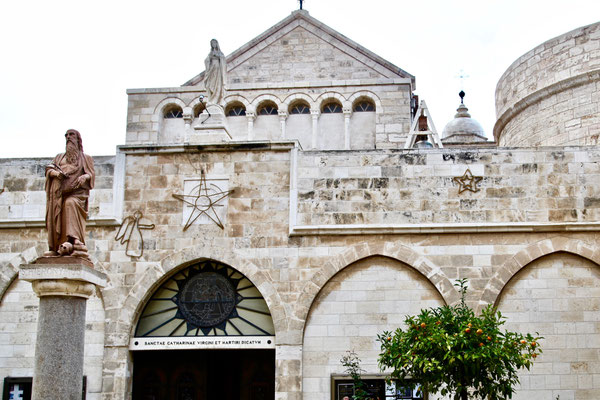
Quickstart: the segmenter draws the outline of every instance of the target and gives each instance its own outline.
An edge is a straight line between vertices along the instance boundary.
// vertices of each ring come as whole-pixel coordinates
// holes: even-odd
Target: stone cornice
[[[342,225],[314,225],[294,226],[290,227],[290,236],[320,236],[329,235],[334,236],[345,235],[381,235],[404,234],[426,234],[439,233],[443,234],[470,233],[520,233],[525,232],[529,233],[542,232],[579,232],[600,231],[600,222],[564,222],[560,223],[509,222],[505,223],[465,223],[453,224],[449,223],[415,224],[364,224]]]

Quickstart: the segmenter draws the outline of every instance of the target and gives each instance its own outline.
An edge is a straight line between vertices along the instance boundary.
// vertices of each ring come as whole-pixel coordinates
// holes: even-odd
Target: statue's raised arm
[[[207,94],[207,100],[209,104],[216,104],[221,105],[225,94],[226,76],[226,62],[224,54],[221,51],[217,39],[212,39],[210,43],[211,47],[210,53],[205,60],[205,68],[204,83]]]
[[[93,160],[91,156],[84,154],[81,136],[78,131],[71,129],[65,133],[66,143],[66,149],[65,153],[58,154],[45,170],[46,182],[45,188],[47,201],[46,208],[46,227],[48,231],[48,237],[49,251],[44,255],[49,256],[74,256],[89,259],[86,244],[86,221],[88,214],[88,202],[90,190],[94,187],[95,175]]]

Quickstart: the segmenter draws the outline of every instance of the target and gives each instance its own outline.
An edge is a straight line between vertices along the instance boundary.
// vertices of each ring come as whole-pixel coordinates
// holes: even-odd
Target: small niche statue
[[[46,184],[45,188],[47,200],[46,209],[46,227],[48,231],[48,237],[49,251],[43,255],[47,256],[74,256],[89,260],[88,250],[85,245],[89,192],[94,186],[95,174],[93,161],[92,157],[83,153],[81,134],[76,130],[70,129],[65,133],[66,143],[66,151],[56,156],[52,162],[45,168]]]
[[[217,39],[212,39],[210,43],[211,49],[209,54],[205,60],[205,72],[204,83],[207,94],[207,102],[214,104],[221,105],[225,94],[226,74],[226,62],[224,54],[221,52]]]

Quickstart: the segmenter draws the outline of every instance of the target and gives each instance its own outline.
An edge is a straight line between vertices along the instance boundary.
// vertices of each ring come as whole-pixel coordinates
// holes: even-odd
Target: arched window
[[[324,104],[321,111],[323,114],[338,113],[342,113],[342,105],[339,103],[335,101],[331,101]]]
[[[257,113],[257,115],[278,115],[278,110],[277,106],[274,102],[268,101],[266,101],[259,106]]]
[[[289,109],[289,113],[290,115],[299,114],[310,114],[310,107],[306,102],[302,101],[298,101],[290,105]]]
[[[183,118],[183,113],[182,108],[176,105],[170,105],[165,108],[163,115],[164,118],[167,119],[179,118]]]
[[[375,112],[375,107],[374,103],[368,100],[364,99],[358,101],[354,104],[353,111],[356,112]]]
[[[246,109],[244,105],[242,103],[238,102],[235,102],[228,104],[226,108],[226,116],[230,117],[241,116],[245,116],[246,114]]]
[[[198,118],[201,113],[203,112],[206,107],[204,103],[198,103],[194,108],[193,112],[194,116],[194,118]]]
[[[196,263],[174,275],[156,290],[142,311],[134,337],[223,336],[274,336],[274,327],[270,312],[261,293],[247,277],[227,265],[211,260],[207,260]]]

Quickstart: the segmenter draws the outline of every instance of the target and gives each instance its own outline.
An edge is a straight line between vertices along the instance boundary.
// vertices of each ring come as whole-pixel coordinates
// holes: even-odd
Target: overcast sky
[[[125,142],[127,88],[177,87],[203,70],[203,61],[208,53],[210,39],[217,38],[224,53],[229,54],[289,15],[298,5],[297,0],[228,0],[224,1],[190,0],[108,0],[95,2],[82,0],[5,1],[0,16],[0,40],[2,52],[0,67],[0,157],[50,157],[64,149],[64,132],[71,127],[82,133],[86,152],[95,155],[114,155],[116,146]],[[417,94],[427,102],[439,133],[452,118],[459,103],[458,92],[461,88],[460,70],[469,76],[462,85],[466,93],[465,103],[490,138],[495,120],[494,95],[496,82],[510,64],[525,52],[553,37],[600,19],[600,0],[480,0],[476,1],[432,0],[403,1],[393,0],[306,0],[304,8],[314,17],[408,72],[416,76]]]

